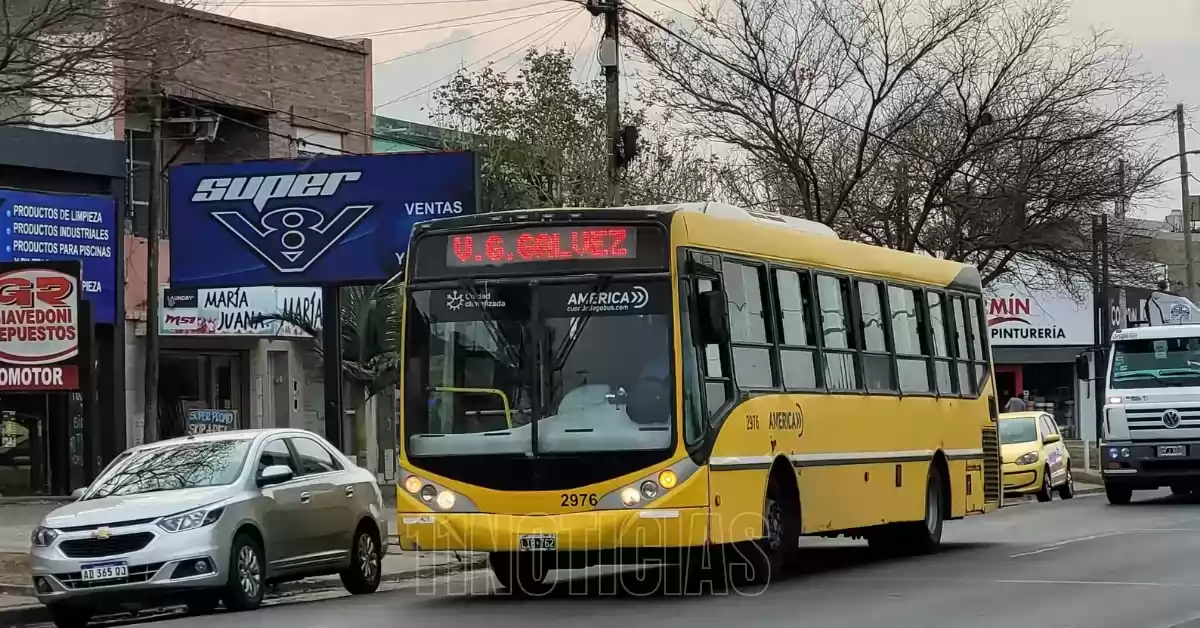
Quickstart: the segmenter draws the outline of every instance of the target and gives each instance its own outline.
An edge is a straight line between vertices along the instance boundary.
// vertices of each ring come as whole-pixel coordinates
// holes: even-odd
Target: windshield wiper
[[[513,367],[520,368],[520,352],[502,333],[498,323],[488,310],[472,278],[463,278],[458,282],[461,287],[468,292],[477,304],[477,309],[483,319],[484,326],[492,339],[500,350],[504,352],[505,356]]]
[[[594,284],[586,301],[586,307],[590,307],[578,319],[578,324],[573,325],[574,329],[569,331],[569,336],[565,339],[552,360],[554,373],[560,371],[565,365],[566,360],[573,350],[588,323],[596,311],[593,303],[596,297],[611,282],[611,275],[598,275],[594,280]]]

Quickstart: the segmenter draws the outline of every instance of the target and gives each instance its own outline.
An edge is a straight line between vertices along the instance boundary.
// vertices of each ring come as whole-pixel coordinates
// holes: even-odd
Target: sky
[[[374,90],[376,114],[418,122],[429,122],[430,92],[463,66],[472,71],[493,64],[499,71],[516,68],[524,51],[532,45],[542,48],[563,48],[575,55],[577,78],[599,76],[600,68],[595,58],[600,22],[577,5],[558,0],[202,0],[209,11],[328,37],[370,36],[375,60]],[[1070,29],[1082,35],[1093,29],[1108,30],[1113,38],[1132,47],[1144,69],[1168,79],[1168,102],[1185,102],[1193,126],[1200,129],[1200,72],[1196,71],[1196,60],[1200,58],[1200,0],[1075,0],[1071,7]],[[1177,178],[1162,186],[1159,196],[1140,203],[1130,211],[1145,218],[1162,218],[1171,208],[1179,206],[1180,192]],[[687,0],[624,0],[647,13],[671,17],[672,11],[695,12]],[[1174,137],[1159,137],[1155,147],[1164,157],[1176,153]],[[1189,147],[1200,148],[1200,134],[1188,131]],[[1200,171],[1200,156],[1196,157],[1192,171]],[[1173,163],[1164,174],[1178,172]],[[1193,188],[1200,189],[1200,181],[1193,179]]]

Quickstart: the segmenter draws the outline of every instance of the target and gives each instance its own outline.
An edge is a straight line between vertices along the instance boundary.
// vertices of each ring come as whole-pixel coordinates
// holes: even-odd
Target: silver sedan
[[[212,611],[220,602],[232,611],[258,608],[267,584],[319,575],[339,574],[346,589],[353,594],[370,594],[378,588],[388,532],[381,493],[374,474],[356,466],[318,435],[297,429],[237,431],[181,438],[132,448],[115,459],[92,485],[77,492],[77,500],[50,513],[32,533],[30,568],[38,598],[50,608],[58,627],[84,626],[95,613],[183,602],[196,613]]]

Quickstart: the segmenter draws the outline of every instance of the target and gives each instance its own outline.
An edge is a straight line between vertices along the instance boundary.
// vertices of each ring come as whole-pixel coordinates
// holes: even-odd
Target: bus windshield
[[[1119,389],[1136,388],[1150,388],[1200,385],[1200,338],[1192,337],[1175,338],[1122,340],[1114,343],[1113,370],[1109,388]]]
[[[582,281],[535,286],[526,282],[498,283],[455,289],[413,289],[407,310],[405,435],[409,456],[513,454],[536,455],[558,453],[666,449],[672,441],[671,316],[669,282]]]

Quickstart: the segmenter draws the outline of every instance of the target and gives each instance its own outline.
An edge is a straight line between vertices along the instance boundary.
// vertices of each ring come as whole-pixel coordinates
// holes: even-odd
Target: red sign
[[[62,363],[70,361],[79,354],[79,279],[63,271],[46,268],[29,267],[0,272],[0,390],[63,390],[78,389],[78,371],[75,365]]]
[[[0,390],[21,390],[25,391],[46,390],[75,390],[79,388],[78,370],[76,365],[52,366],[8,366],[0,365]]]
[[[446,258],[448,267],[477,266],[494,266],[512,263],[573,260],[626,259],[636,257],[636,230],[625,227],[566,227],[510,230],[460,234],[451,236]]]

